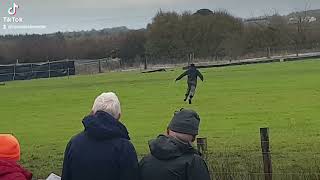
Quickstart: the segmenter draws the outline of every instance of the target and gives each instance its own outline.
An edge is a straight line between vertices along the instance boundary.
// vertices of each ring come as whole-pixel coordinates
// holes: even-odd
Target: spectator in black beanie
[[[205,161],[201,158],[196,150],[191,146],[198,134],[200,119],[199,115],[194,110],[181,109],[180,111],[176,112],[168,127],[166,135],[159,135],[156,139],[149,141],[150,154],[144,157],[139,163],[140,175],[141,180],[190,180],[210,180],[209,172]]]

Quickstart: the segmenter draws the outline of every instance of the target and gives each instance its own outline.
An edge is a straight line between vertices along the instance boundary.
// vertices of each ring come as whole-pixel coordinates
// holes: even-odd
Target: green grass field
[[[219,162],[223,162],[229,166],[238,170],[251,172],[255,169],[260,170],[260,167],[254,167],[261,162],[259,127],[269,127],[274,171],[279,172],[294,172],[300,169],[310,172],[315,171],[315,165],[320,158],[320,60],[310,60],[308,61],[264,64],[208,69],[201,69],[205,78],[205,82],[199,82],[196,96],[192,105],[186,104],[183,100],[186,87],[185,79],[177,83],[173,81],[183,70],[177,70],[148,74],[137,72],[108,73],[104,74],[24,81],[9,82],[4,86],[0,86],[0,132],[7,133],[13,133],[19,138],[22,149],[22,164],[33,171],[35,178],[45,178],[50,172],[61,173],[63,155],[66,144],[71,137],[83,129],[81,121],[90,111],[94,98],[102,92],[113,91],[117,93],[122,104],[122,121],[127,127],[139,156],[148,153],[147,141],[165,131],[174,111],[182,107],[194,109],[199,112],[201,119],[201,137],[208,137],[210,153],[217,169],[221,168]]]

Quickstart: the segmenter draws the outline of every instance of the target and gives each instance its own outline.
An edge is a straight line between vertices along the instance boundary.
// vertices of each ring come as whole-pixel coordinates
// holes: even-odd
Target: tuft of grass
[[[199,112],[201,119],[200,136],[208,138],[209,151],[212,155],[213,172],[250,172],[249,176],[242,175],[255,180],[255,172],[261,172],[261,163],[259,135],[259,127],[270,127],[270,136],[273,165],[275,172],[300,172],[296,169],[301,169],[305,172],[319,172],[315,165],[319,160],[318,154],[320,146],[320,85],[319,81],[320,73],[320,61],[316,60],[307,61],[240,66],[200,70],[205,78],[205,82],[200,82],[192,105],[186,104],[183,100],[186,87],[185,79],[174,84],[174,80],[183,70],[178,70],[148,74],[143,74],[139,72],[125,72],[83,76],[74,76],[69,78],[59,78],[9,82],[4,86],[0,86],[0,132],[14,133],[20,141],[22,150],[22,164],[34,173],[35,178],[44,178],[52,171],[60,175],[65,146],[71,137],[83,129],[81,121],[83,117],[89,113],[95,97],[103,92],[113,91],[118,94],[121,102],[123,114],[121,121],[126,125],[139,155],[149,153],[147,142],[165,131],[174,111],[183,107],[194,109]]]

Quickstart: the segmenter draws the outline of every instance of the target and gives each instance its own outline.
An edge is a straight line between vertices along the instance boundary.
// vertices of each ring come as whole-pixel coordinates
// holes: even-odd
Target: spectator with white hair
[[[104,179],[117,180],[138,180],[138,162],[136,152],[134,147],[130,141],[129,134],[125,126],[119,121],[121,116],[121,109],[118,97],[112,91],[107,93],[103,93],[95,99],[91,114],[84,118],[82,122],[84,126],[84,130],[72,138],[69,142],[66,148],[64,158],[62,174],[62,180],[100,180]]]

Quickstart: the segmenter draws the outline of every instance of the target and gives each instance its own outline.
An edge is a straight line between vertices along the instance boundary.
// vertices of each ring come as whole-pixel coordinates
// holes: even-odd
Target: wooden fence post
[[[263,160],[264,172],[265,176],[265,180],[272,180],[272,166],[270,150],[269,145],[269,128],[260,128],[260,130],[261,145]]]
[[[14,64],[14,68],[13,77],[12,76],[14,82],[15,79],[16,73],[16,65],[18,64]]]
[[[69,60],[68,58],[66,63],[67,65],[68,70],[67,68],[67,74],[69,80],[70,77],[70,70],[69,63],[70,65]]]
[[[197,147],[198,151],[205,160],[207,160],[207,154],[208,156],[207,151],[207,138],[197,138]]]
[[[31,70],[32,76],[34,76],[33,65],[31,62]]]
[[[101,59],[99,59],[98,62],[98,67],[99,73],[102,73],[102,68],[101,65],[102,67],[101,63]]]
[[[144,57],[144,70],[147,70],[148,69],[147,64],[147,57]]]
[[[270,47],[267,47],[266,51],[267,49],[267,58],[270,58],[271,56],[271,51]]]
[[[17,59],[15,64],[14,65],[14,69],[13,80],[16,80],[16,67],[19,63],[19,60]]]
[[[50,61],[48,59],[48,75],[50,79],[51,77],[51,72]]]

